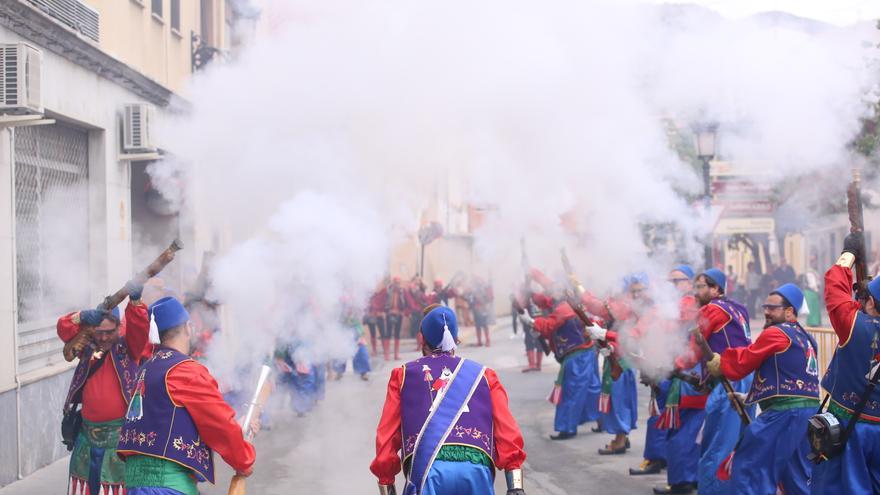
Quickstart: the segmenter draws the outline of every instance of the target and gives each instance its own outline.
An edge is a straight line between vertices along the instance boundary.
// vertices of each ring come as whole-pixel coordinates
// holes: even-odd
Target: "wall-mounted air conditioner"
[[[41,81],[42,51],[26,43],[2,43],[0,47],[0,113],[7,114],[43,114],[43,109],[41,94]]]
[[[124,114],[123,131],[123,152],[127,153],[134,152],[153,152],[157,151],[157,147],[152,140],[152,127],[155,116],[155,110],[152,105],[144,103],[125,104]]]

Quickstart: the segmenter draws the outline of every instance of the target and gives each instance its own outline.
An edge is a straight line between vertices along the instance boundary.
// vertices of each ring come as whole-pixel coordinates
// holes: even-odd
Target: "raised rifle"
[[[745,410],[745,406],[740,402],[729,380],[723,376],[718,377],[728,396],[734,408],[745,426],[751,424],[751,419]],[[712,357],[714,353],[703,336],[699,328],[694,328],[690,331],[701,350],[703,355],[703,364]]]
[[[136,275],[132,280],[139,284],[143,284],[150,278],[161,272],[175,257],[175,253],[183,248],[183,244],[179,239],[175,239],[146,269]],[[65,344],[63,354],[66,361],[71,361],[76,358],[91,338],[91,331],[81,331],[78,335]],[[109,311],[119,305],[125,298],[129,296],[128,283],[111,295],[107,296],[97,308],[107,311]]]
[[[863,207],[860,186],[860,169],[852,169],[852,175],[853,179],[847,188],[847,207],[850,224],[850,233],[862,233],[861,255],[856,261],[854,266],[856,274],[856,281],[854,285],[854,290],[859,300],[863,300],[868,295],[867,290],[867,285],[870,280],[870,275],[868,274],[866,261],[867,253],[864,236],[864,230]]]
[[[529,309],[532,303],[533,294],[531,290],[531,284],[532,278],[529,272],[530,266],[526,250],[525,239],[523,236],[520,240],[521,248],[521,267],[524,273],[524,284],[525,306],[521,305],[518,301],[515,301],[517,308],[518,314],[528,313],[531,318],[533,316]],[[532,328],[532,331],[536,334],[535,338],[541,348],[544,355],[549,355],[551,351],[550,345],[545,338]]]
[[[188,309],[194,304],[200,302],[213,306],[211,303],[207,303],[205,299],[210,283],[210,278],[213,266],[214,251],[205,251],[203,254],[202,265],[193,286],[193,290],[185,294],[183,305]]]
[[[252,428],[252,422],[254,417],[259,415],[271,392],[271,388],[268,379],[272,369],[268,365],[263,365],[259,376],[258,383],[251,401],[247,404],[248,408],[241,425],[243,435],[248,441],[252,441],[256,433]],[[231,480],[228,492],[228,495],[246,495],[246,477],[235,474]]]
[[[594,324],[591,318],[587,315],[584,307],[579,298],[585,291],[584,287],[576,281],[574,271],[566,252],[563,247],[561,250],[561,260],[568,279],[571,286],[571,292],[566,294],[566,299],[569,305],[581,321],[586,328]],[[611,376],[616,381],[622,373],[623,369],[619,362],[619,358],[612,352],[607,358],[611,367]],[[602,348],[611,348],[610,344],[606,341],[595,341],[596,345]],[[589,337],[585,329],[585,336]]]
[[[438,293],[438,300],[443,301],[449,300],[448,299],[449,290],[457,284],[464,276],[464,275],[461,271],[457,271],[452,277],[449,281]]]

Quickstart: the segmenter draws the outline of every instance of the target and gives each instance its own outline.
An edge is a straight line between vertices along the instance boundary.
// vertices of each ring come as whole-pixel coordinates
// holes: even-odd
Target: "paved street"
[[[273,415],[271,430],[263,431],[256,441],[258,456],[256,471],[248,483],[249,494],[286,495],[293,493],[334,494],[376,494],[376,481],[368,469],[374,450],[374,430],[381,409],[389,368],[385,366],[375,370],[371,381],[364,383],[351,373],[338,382],[328,383],[326,398],[311,415],[300,419],[285,411]],[[524,363],[522,339],[509,339],[509,327],[499,327],[493,333],[493,344],[490,349],[462,346],[460,353],[496,369],[509,394],[513,412],[524,433],[528,459],[525,468],[526,490],[529,495],[593,494],[648,494],[653,485],[665,481],[665,475],[630,477],[626,468],[638,465],[641,459],[647,399],[646,389],[641,387],[640,427],[631,438],[633,449],[623,456],[602,457],[595,453],[610,439],[609,435],[591,433],[588,425],[577,438],[563,442],[552,442],[547,437],[552,432],[553,408],[546,400],[559,367],[552,358],[541,373],[519,373]],[[0,489],[0,495],[39,494],[65,494],[66,458],[21,481]],[[201,485],[202,494],[218,495],[226,493],[231,472],[218,458],[217,485]],[[503,476],[498,476],[496,486],[499,493],[504,493]],[[463,338],[467,341],[473,333],[464,329]],[[408,352],[405,359],[415,358],[415,352]]]

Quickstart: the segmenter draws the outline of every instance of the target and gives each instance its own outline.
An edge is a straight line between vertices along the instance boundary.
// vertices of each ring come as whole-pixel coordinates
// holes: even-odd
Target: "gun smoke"
[[[702,243],[716,219],[693,204],[703,189],[696,167],[679,157],[670,140],[690,133],[689,122],[708,120],[722,123],[722,156],[760,172],[756,180],[777,182],[816,172],[829,173],[849,163],[848,146],[868,109],[865,101],[878,82],[870,46],[877,38],[871,25],[814,29],[798,20],[726,19],[710,11],[624,2],[453,1],[440,3],[266,0],[253,43],[231,63],[210,68],[191,88],[192,113],[164,130],[171,150],[187,164],[185,201],[232,243],[217,261],[212,288],[234,325],[212,348],[210,367],[224,379],[234,383],[241,367],[261,363],[281,338],[303,341],[309,358],[317,361],[350,356],[351,339],[339,323],[340,296],[350,294],[360,307],[385,272],[410,276],[389,264],[389,253],[418,229],[422,210],[448,216],[452,208],[438,190],[465,202],[493,206],[484,226],[474,233],[474,268],[490,271],[497,292],[503,294],[521,278],[519,238],[526,238],[532,264],[560,279],[559,247],[566,247],[584,285],[598,294],[620,292],[622,275],[641,269],[652,275],[653,298],[670,319],[677,314],[677,299],[663,279],[674,262],[701,264]],[[679,251],[650,252],[643,242],[644,225],[673,223],[681,234]],[[683,342],[652,341],[646,358],[662,370]],[[559,220],[572,218],[579,235],[572,235]]]

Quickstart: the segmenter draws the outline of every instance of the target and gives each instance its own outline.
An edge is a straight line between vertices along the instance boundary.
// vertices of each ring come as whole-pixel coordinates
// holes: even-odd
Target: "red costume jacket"
[[[104,422],[118,419],[124,416],[127,408],[119,379],[110,358],[104,360],[100,368],[89,377],[82,390],[82,417],[92,422]],[[128,303],[125,310],[125,317],[119,327],[120,338],[125,338],[130,358],[137,362],[150,356],[152,348],[149,344],[149,318],[146,305],[138,301],[137,303]],[[59,317],[56,327],[58,336],[66,343],[73,339],[80,331],[80,322],[79,311]],[[92,361],[98,361],[93,355]]]
[[[404,369],[400,366],[392,371],[387,390],[385,403],[377,430],[376,445],[376,456],[371,464],[370,469],[383,485],[393,484],[394,478],[401,470],[401,460],[399,454],[402,444],[400,409],[400,394]],[[507,394],[493,370],[487,368],[484,375],[490,390],[493,413],[493,430],[496,450],[495,465],[502,470],[520,469],[526,457],[522,434],[518,425],[509,410]]]
[[[833,328],[839,339],[839,346],[845,346],[849,341],[856,316],[861,307],[860,303],[852,299],[852,284],[853,276],[852,269],[834,265],[827,272],[825,278],[825,289],[824,294],[829,318]]]
[[[185,407],[191,416],[202,440],[223,458],[236,472],[249,473],[255,461],[255,451],[253,445],[243,438],[241,426],[235,421],[235,412],[222,397],[217,382],[203,365],[194,361],[185,361],[169,371],[166,382],[169,395],[174,402]]]

